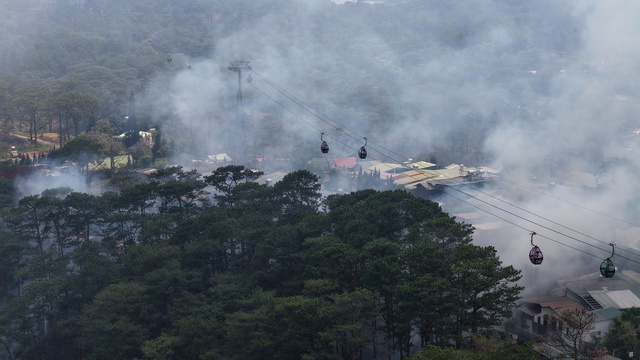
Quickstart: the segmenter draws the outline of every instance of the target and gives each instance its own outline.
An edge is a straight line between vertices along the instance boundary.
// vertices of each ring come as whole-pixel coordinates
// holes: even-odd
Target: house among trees
[[[345,157],[341,158],[336,158],[332,160],[333,162],[335,167],[348,169],[352,169],[357,166],[357,162],[355,157]]]
[[[540,348],[555,349],[565,346],[572,347],[570,339],[574,338],[576,342],[575,351],[587,352],[594,348],[596,340],[605,337],[615,319],[620,316],[623,310],[635,308],[640,308],[640,274],[629,270],[624,270],[617,273],[614,278],[603,278],[599,272],[576,278],[558,281],[559,287],[550,291],[548,295],[520,300],[518,307],[514,311],[514,319],[513,328],[507,329],[517,335],[519,341],[535,341],[541,343]]]

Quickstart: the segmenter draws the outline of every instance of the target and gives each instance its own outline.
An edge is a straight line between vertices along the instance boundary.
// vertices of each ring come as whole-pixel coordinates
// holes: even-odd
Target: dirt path
[[[38,138],[37,141],[38,147],[43,146],[47,147],[47,149],[49,148],[53,148],[58,146],[58,143],[45,140]],[[23,139],[28,141],[30,137],[26,136],[17,134],[12,134],[12,136]]]

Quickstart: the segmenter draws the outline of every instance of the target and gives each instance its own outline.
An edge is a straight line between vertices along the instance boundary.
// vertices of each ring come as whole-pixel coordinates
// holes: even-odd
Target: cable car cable
[[[254,70],[254,73],[260,77],[264,81],[276,90],[289,99],[320,120],[324,122],[338,131],[341,132],[355,140],[359,140],[359,138],[363,136],[357,132],[350,129],[335,121],[325,114],[315,109],[276,83],[262,76],[261,74]],[[402,156],[390,149],[384,148],[383,146],[372,141],[371,143],[386,151],[380,151],[372,147],[373,150],[376,151],[382,155],[387,156],[390,152],[401,157]],[[355,134],[356,136],[349,134],[351,133]]]
[[[291,110],[278,101],[258,87],[252,81],[251,86],[258,90],[262,94],[273,101],[285,110],[290,113],[303,122],[313,128],[319,132],[341,144],[349,148],[356,149],[337,138],[328,135],[322,130],[309,122],[302,117]]]
[[[631,225],[636,227],[640,227],[640,225],[635,223],[630,222],[613,216],[591,209],[577,203],[572,202],[540,191],[534,189],[508,180],[503,178],[500,180],[525,189],[550,198],[569,204],[599,215]]]
[[[275,99],[253,83],[251,83],[252,87],[253,87],[266,97],[268,98],[288,112],[311,127],[320,132],[326,135],[321,129],[313,125],[309,122],[288,108],[282,103]],[[327,136],[330,138],[350,149],[356,150],[355,148],[348,144],[335,137]],[[382,160],[371,157],[371,159],[380,161],[382,164]],[[385,154],[381,152],[376,150],[378,153],[385,155]],[[418,175],[413,175],[416,176]]]
[[[508,202],[498,197],[496,197],[479,189],[473,188],[473,190],[488,196],[496,200],[504,203],[517,209],[537,217],[558,226],[574,232],[585,237],[601,243],[607,245],[611,242],[606,242],[584,233],[564,225],[540,215],[534,213],[517,205]],[[640,256],[639,254],[630,250],[624,249],[617,249],[620,251],[624,251],[636,256]],[[461,185],[470,187],[470,185],[460,182]],[[469,193],[465,195],[471,196]],[[455,181],[457,179],[451,179]]]
[[[605,249],[603,249],[597,246],[571,236],[536,222],[527,219],[512,212],[506,210],[502,208],[495,206],[495,205],[478,198],[476,198],[471,195],[453,187],[448,188],[458,191],[462,193],[486,204],[497,209],[507,213],[513,216],[521,219],[548,230],[556,233],[583,244],[603,251],[608,251]],[[620,255],[617,255],[621,258],[631,261],[640,265],[640,262]]]
[[[332,127],[336,130],[345,134],[355,140],[359,141],[364,136],[344,126],[320,111],[315,109],[276,83],[262,76],[261,74],[254,70],[254,73],[257,75],[270,86],[317,118]],[[402,155],[397,153],[390,149],[388,149],[375,142],[371,141],[372,144],[386,151],[381,151],[371,148],[383,155],[388,156],[388,153],[392,153],[398,156],[402,157]],[[350,133],[355,134],[355,136],[350,134]]]
[[[269,80],[265,78],[257,72],[255,72],[259,77],[269,85],[296,104],[320,120],[324,122],[335,129],[339,131],[347,128],[338,126],[335,121],[332,120],[327,116],[304,102],[280,86]],[[343,131],[345,134],[355,140],[359,140],[364,137],[353,131],[349,130],[348,131],[357,135],[357,137]]]
[[[321,129],[315,126],[307,121],[303,118],[286,107],[281,103],[266,93],[261,89],[258,87],[253,83],[251,83],[251,86],[257,90],[265,96],[270,99],[285,110],[287,111],[302,121],[316,130],[320,132],[324,132]]]
[[[487,213],[495,217],[511,224],[515,226],[524,230],[528,230],[522,226],[500,216],[492,213],[473,204],[467,202],[451,194],[447,193],[445,194],[453,198],[469,205]],[[600,271],[603,276],[608,277],[612,277],[615,272],[615,267],[611,261],[609,257],[602,262],[600,266]],[[530,232],[550,241],[566,247],[576,251],[593,257],[599,259],[603,259],[598,256],[583,250],[554,239],[534,232]],[[640,270],[627,267],[631,270],[638,272],[640,272]]]
[[[478,206],[468,202],[460,198],[448,193],[445,195],[449,196],[470,206],[476,208],[510,224],[521,229],[531,232],[532,231],[524,227],[516,223],[484,209]],[[583,250],[556,240],[546,236],[544,236],[536,232],[536,235],[553,242],[571,249],[593,257],[599,259],[603,259],[598,256]]]
[[[260,74],[256,72],[256,74],[277,91],[322,121],[333,127],[337,130],[342,132],[346,135],[355,139],[356,138],[345,132],[346,130],[355,134],[359,134],[358,133],[349,129],[334,121],[330,122],[316,114],[320,114],[324,117],[328,118],[328,117],[292,95],[281,87],[277,85],[265,78]],[[589,236],[578,231],[550,220],[493,196],[485,193],[486,195],[499,200],[507,204],[520,209],[535,216],[555,224],[602,243],[606,243],[605,242]],[[559,232],[548,227],[544,227],[550,230],[558,233],[564,236],[584,244],[595,248],[602,251],[603,249],[563,233]],[[494,205],[484,202],[487,204],[508,213],[535,224],[537,223],[526,219],[506,210],[500,208]],[[640,263],[629,258],[618,255],[620,257],[636,263],[640,264]],[[477,200],[483,201],[470,194],[462,192],[466,195]],[[390,158],[388,155],[372,147],[372,149]],[[385,149],[389,152],[404,158],[402,155],[395,153],[389,149]],[[449,179],[464,184],[456,179],[443,175]],[[291,112],[291,111],[282,104],[278,102],[279,105]],[[427,173],[430,171],[424,170],[419,170],[420,172]],[[450,187],[449,188],[460,191],[460,190]],[[296,115],[298,118],[302,119],[300,116]],[[270,98],[275,101],[272,97],[268,96]],[[438,174],[439,176],[443,176],[442,174]],[[347,146],[349,145],[342,143]],[[401,162],[396,163],[401,164]]]
[[[597,246],[563,233],[541,224],[527,219],[514,213],[496,206],[481,199],[475,197],[458,189],[452,187],[448,187],[450,188],[475,199],[488,205],[504,212],[515,217],[543,228],[578,242],[584,245],[586,245],[602,251],[609,251],[606,249],[604,249]],[[635,260],[625,256],[618,255],[618,257],[629,261],[636,264],[640,265],[640,261]],[[512,224],[514,222],[508,222]]]

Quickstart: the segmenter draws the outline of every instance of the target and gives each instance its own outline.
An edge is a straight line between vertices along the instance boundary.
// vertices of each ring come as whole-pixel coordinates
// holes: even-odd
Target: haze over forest
[[[306,167],[319,156],[320,133],[330,143],[332,157],[353,156],[367,136],[370,159],[400,163],[409,159],[431,161],[443,167],[452,163],[497,168],[508,182],[543,189],[548,197],[510,185],[465,197],[465,201],[483,207],[479,212],[490,221],[505,220],[516,225],[497,233],[476,231],[474,242],[495,246],[503,262],[524,269],[523,285],[531,293],[542,280],[597,268],[599,259],[608,256],[608,241],[623,246],[638,246],[615,238],[615,231],[628,229],[638,223],[639,172],[639,84],[634,78],[640,63],[640,50],[635,40],[640,31],[637,20],[640,4],[632,1],[547,0],[522,2],[503,0],[404,0],[369,3],[364,1],[337,3],[330,0],[0,0],[0,116],[3,133],[8,133],[29,116],[9,106],[13,98],[37,85],[47,89],[42,97],[52,97],[70,88],[97,97],[97,116],[78,120],[76,132],[91,131],[100,120],[107,120],[117,131],[160,129],[169,164],[190,165],[192,159],[220,153],[292,160],[284,172]],[[598,190],[561,186],[550,189],[549,183],[560,184],[570,170],[596,174]],[[543,267],[528,268],[529,231],[549,236],[536,241],[547,255]],[[249,60],[252,70],[244,72],[241,80],[244,117],[237,119],[238,74],[227,69],[231,61]],[[451,212],[470,210],[469,204],[448,200]],[[640,266],[631,261],[629,268],[640,272]],[[570,234],[570,238],[559,235],[550,229]],[[508,211],[492,209],[489,203]]]
[[[443,167],[451,163],[500,168],[516,181],[557,181],[566,171],[578,170],[597,174],[605,189],[584,199],[580,194],[559,194],[571,201],[630,222],[636,217],[637,179],[637,140],[638,86],[634,76],[640,54],[633,41],[638,31],[634,17],[640,5],[627,1],[551,1],[515,3],[508,1],[397,1],[384,3],[346,2],[340,6],[328,0],[300,1],[49,1],[1,1],[0,86],[10,91],[30,83],[43,83],[53,89],[75,78],[81,90],[97,95],[100,106],[98,118],[108,118],[118,129],[160,127],[178,163],[208,154],[237,151],[238,138],[245,137],[249,154],[293,159],[293,168],[300,168],[317,155],[320,132],[325,132],[335,156],[353,155],[365,135],[369,140],[370,158],[386,161],[433,160]],[[553,205],[548,198],[532,200],[531,210],[598,238],[611,238],[613,229],[626,226],[567,205]],[[252,114],[241,131],[236,120],[237,74],[226,69],[230,61],[250,60],[252,83],[243,80],[244,110]],[[284,94],[320,112],[320,116],[305,111]],[[95,120],[80,124],[82,130],[89,130]],[[11,113],[5,106],[5,130]],[[9,101],[5,91],[0,102]]]

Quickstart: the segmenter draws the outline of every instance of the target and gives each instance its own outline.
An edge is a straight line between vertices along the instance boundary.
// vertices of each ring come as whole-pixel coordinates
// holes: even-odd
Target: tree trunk
[[[110,171],[111,177],[113,177],[115,172],[115,159],[114,148],[115,144],[111,144],[110,147]]]
[[[63,145],[63,129],[62,125],[63,121],[62,116],[61,114],[58,114],[59,128],[59,145],[61,149]]]
[[[80,135],[79,134],[79,123],[80,121],[81,120],[73,118],[75,119],[72,119],[74,125],[75,135],[76,136]]]
[[[34,119],[33,121],[34,115],[32,110],[29,114],[29,139],[30,141],[33,140],[33,136],[34,124]]]
[[[69,119],[68,117],[65,117],[65,129],[66,139],[68,142],[70,138]]]
[[[38,110],[36,109],[34,110],[33,123],[34,141],[35,146],[37,147],[37,134],[38,130],[37,126],[38,122]]]
[[[0,341],[4,345],[6,352],[7,350],[8,358],[9,360],[13,360],[13,356],[9,345],[4,341],[1,338]]]

